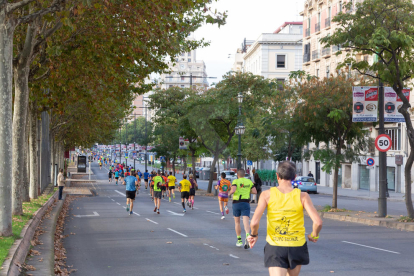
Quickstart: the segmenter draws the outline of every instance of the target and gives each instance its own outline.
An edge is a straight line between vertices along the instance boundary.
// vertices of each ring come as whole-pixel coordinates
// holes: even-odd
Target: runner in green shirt
[[[161,189],[162,185],[164,182],[163,177],[162,179],[160,171],[158,171],[156,176],[153,178],[154,186],[153,190],[154,188],[153,194],[155,207],[153,211],[158,213],[156,214],[160,214],[160,210],[159,212],[161,201],[162,195],[162,191]]]

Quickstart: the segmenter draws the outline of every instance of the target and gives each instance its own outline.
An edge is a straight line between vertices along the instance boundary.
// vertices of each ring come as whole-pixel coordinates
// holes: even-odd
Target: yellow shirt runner
[[[191,183],[186,179],[185,179],[180,182],[181,188],[181,192],[189,192],[190,190]]]
[[[169,187],[174,186],[175,186],[176,177],[172,175],[168,176],[168,185]]]

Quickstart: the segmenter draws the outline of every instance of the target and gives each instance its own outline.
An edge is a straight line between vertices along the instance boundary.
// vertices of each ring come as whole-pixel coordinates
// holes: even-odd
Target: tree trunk
[[[36,199],[38,196],[38,138],[38,121],[37,114],[35,108],[35,104],[31,102],[30,107],[29,133],[30,134],[29,139],[29,151],[30,173],[29,198]]]
[[[2,162],[0,169],[0,236],[8,236],[12,235],[12,216],[11,212],[12,206],[12,191],[11,187],[12,179],[11,175],[12,169],[12,84],[12,67],[13,45],[13,36],[15,25],[6,13],[6,8],[3,6],[8,4],[3,2],[0,11],[0,97],[1,101],[0,116],[0,159]]]
[[[219,154],[221,153],[217,152],[214,154],[214,158],[210,168],[210,173],[209,182],[208,186],[207,193],[211,193],[212,192],[213,176],[215,165],[218,159],[219,159]]]
[[[333,190],[332,208],[335,209],[337,208],[337,189],[338,177],[339,167],[335,166],[334,173]],[[336,149],[336,156],[340,156],[341,154],[341,147],[339,144]]]
[[[414,160],[414,150],[413,152],[414,146],[414,141],[412,141],[409,137],[409,141],[411,150],[404,169],[405,175],[405,201],[407,212],[407,214],[409,217],[414,219],[414,211],[411,191],[412,191],[411,187],[412,183],[411,178],[411,170]]]
[[[173,161],[172,168],[174,176],[176,176],[175,165],[176,156],[174,154]]]
[[[51,158],[50,156],[51,162],[51,181],[53,185],[55,185],[54,181],[55,169],[55,165],[54,167],[55,161],[55,144],[54,140],[53,135],[50,135],[51,154]]]
[[[182,157],[184,168],[183,170],[185,175],[187,168],[187,161],[185,156]]]
[[[191,159],[192,165],[192,169],[194,176],[194,178],[196,178],[195,173],[195,166],[196,168],[195,161],[195,152],[193,149],[191,152],[192,156]]]
[[[29,127],[29,112],[26,112],[27,114],[25,130],[24,154],[23,165],[23,175],[22,180],[23,184],[22,189],[22,198],[23,202],[28,202],[30,201],[29,192],[29,173],[30,169],[29,154],[29,131],[28,133]]]

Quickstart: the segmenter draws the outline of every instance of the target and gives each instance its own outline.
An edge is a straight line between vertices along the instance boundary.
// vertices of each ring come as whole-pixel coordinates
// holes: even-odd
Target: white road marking
[[[230,257],[238,259],[240,257],[234,256],[236,255],[229,254]]]
[[[195,209],[199,209],[200,208],[192,207]]]
[[[180,203],[174,202],[174,204],[182,205]]]
[[[172,214],[172,215],[179,216],[184,216],[184,213],[176,213],[172,211],[168,210],[166,211]]]
[[[206,213],[207,212],[214,214],[220,215],[220,214],[215,212],[209,211],[207,209]]]
[[[125,209],[127,208],[125,206],[121,206]]]
[[[166,228],[169,230],[184,237],[188,237],[188,236],[177,231],[170,228]]]
[[[117,192],[117,193],[123,195],[121,196],[125,196],[126,195],[122,193],[117,190],[114,191]]]
[[[342,242],[355,245],[368,248],[374,249],[387,252],[395,254],[400,254],[402,253],[392,251],[379,248],[368,246],[356,243],[346,241],[342,241]]]
[[[118,205],[122,205],[120,203],[116,202]]]
[[[112,199],[110,200],[114,201],[116,200]]]
[[[93,215],[73,215],[76,217],[95,217],[100,215],[96,212],[93,212]]]
[[[146,219],[146,220],[155,224],[159,224],[158,223],[147,218]]]
[[[251,211],[252,214],[254,214],[254,211]]]
[[[140,216],[138,213],[134,212],[133,212],[135,215]]]

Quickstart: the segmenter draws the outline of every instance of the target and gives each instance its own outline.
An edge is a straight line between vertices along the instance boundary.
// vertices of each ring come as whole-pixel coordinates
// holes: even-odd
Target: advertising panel
[[[384,87],[384,122],[405,122],[405,120],[402,114],[398,111],[401,107],[403,104],[402,100],[398,97],[397,93],[390,87]],[[406,88],[403,91],[404,96],[409,100],[410,93],[410,89]]]
[[[378,87],[364,87],[358,86],[360,87],[353,87],[353,117],[352,122],[377,122],[378,104]]]

